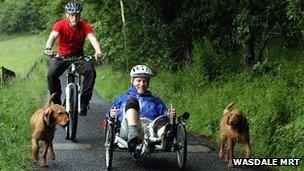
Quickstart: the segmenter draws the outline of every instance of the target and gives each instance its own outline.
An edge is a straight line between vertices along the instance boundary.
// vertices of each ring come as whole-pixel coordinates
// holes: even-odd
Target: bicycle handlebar
[[[91,55],[74,56],[60,57],[58,53],[52,53],[50,56],[48,55],[50,58],[54,58],[62,60],[72,62],[81,61],[85,60],[83,61],[88,61],[95,60],[95,58]]]

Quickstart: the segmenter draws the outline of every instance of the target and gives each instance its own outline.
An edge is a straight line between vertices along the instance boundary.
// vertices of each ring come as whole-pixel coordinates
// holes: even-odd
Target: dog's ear
[[[51,124],[51,116],[53,113],[53,111],[51,107],[49,107],[49,108],[45,110],[44,120],[47,126],[50,126]]]
[[[242,113],[242,126],[246,125],[247,124],[247,120],[243,112]]]
[[[223,115],[227,115],[232,111],[232,107],[233,107],[236,101],[233,101],[227,105],[224,110]]]
[[[230,116],[231,115],[227,116],[227,119],[226,124],[229,125],[230,125]]]
[[[231,110],[234,105],[236,101],[233,101],[227,105],[225,109],[227,109],[228,111],[232,111]]]

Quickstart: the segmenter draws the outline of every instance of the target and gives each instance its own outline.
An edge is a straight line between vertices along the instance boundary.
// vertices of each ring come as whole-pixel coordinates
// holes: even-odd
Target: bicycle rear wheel
[[[78,110],[77,103],[78,105],[77,92],[77,86],[74,84],[69,84],[66,89],[66,106],[67,110],[69,113],[69,118],[70,120],[68,125],[66,128],[66,139],[73,141],[75,141],[76,137],[77,130],[78,116]]]

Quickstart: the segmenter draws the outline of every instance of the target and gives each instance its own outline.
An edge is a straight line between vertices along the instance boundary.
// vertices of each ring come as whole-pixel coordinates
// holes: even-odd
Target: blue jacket
[[[115,107],[119,108],[119,112],[117,116],[117,121],[121,122],[125,114],[125,110],[124,112],[126,102],[130,97],[134,97],[138,99],[140,107],[140,117],[143,118],[147,118],[151,120],[153,120],[159,116],[163,115],[167,115],[166,114],[168,110],[167,108],[161,99],[152,95],[150,91],[148,91],[141,95],[138,94],[135,87],[131,86],[126,94],[116,97],[115,101],[112,104],[111,109]],[[109,111],[106,116],[108,120],[109,118]]]

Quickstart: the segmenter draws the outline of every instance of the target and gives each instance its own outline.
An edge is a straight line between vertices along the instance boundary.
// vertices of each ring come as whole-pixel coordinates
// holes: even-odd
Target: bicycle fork
[[[70,99],[73,98],[74,100],[73,102],[75,103],[76,98],[77,100],[77,110],[78,114],[81,113],[81,102],[82,86],[81,75],[78,74],[75,69],[75,65],[73,63],[72,66],[70,70],[67,74],[67,85],[65,89],[66,99],[66,108],[67,112],[69,112],[74,109],[70,109],[71,105],[70,103]],[[74,103],[73,105],[75,105]]]
[[[78,75],[79,83],[79,84],[76,85],[78,85],[77,88],[78,94],[77,92],[78,98],[77,96],[78,100],[78,113],[81,113],[81,100],[82,88],[81,87],[83,86],[79,85],[80,84],[83,84],[81,82],[81,78],[80,77],[82,76]]]

